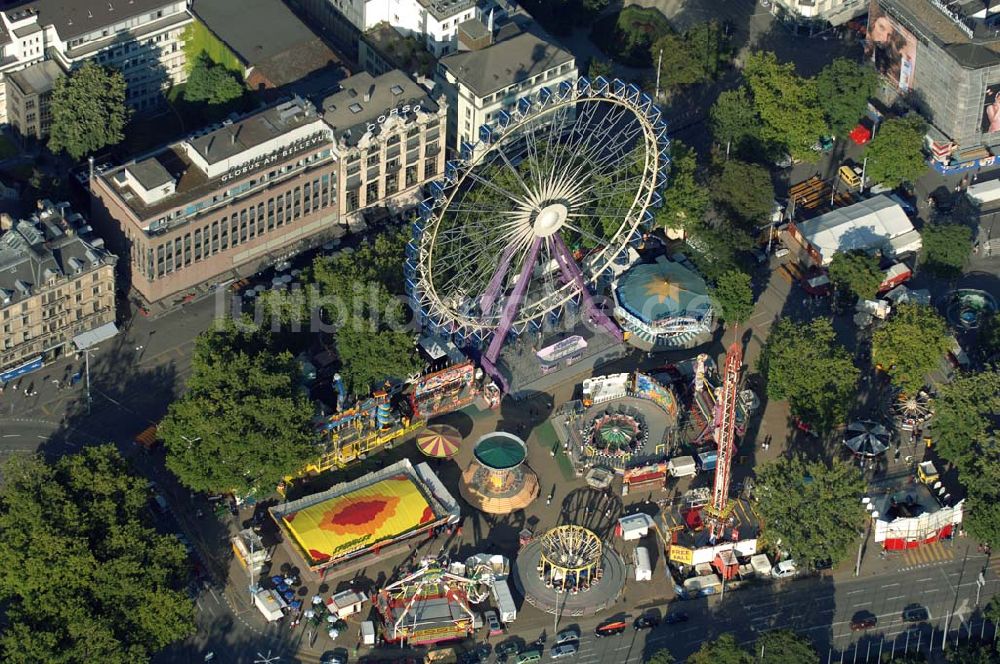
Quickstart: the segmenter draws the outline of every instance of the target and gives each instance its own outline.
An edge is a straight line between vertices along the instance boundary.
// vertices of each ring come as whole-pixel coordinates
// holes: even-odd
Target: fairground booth
[[[387,555],[400,550],[406,540],[428,536],[439,528],[457,523],[461,517],[458,504],[425,462],[414,466],[407,458],[350,482],[339,484],[328,490],[270,508],[269,512],[283,533],[285,543],[296,559],[312,572],[327,576],[348,571],[356,566],[348,562],[366,564],[364,559],[382,553]]]

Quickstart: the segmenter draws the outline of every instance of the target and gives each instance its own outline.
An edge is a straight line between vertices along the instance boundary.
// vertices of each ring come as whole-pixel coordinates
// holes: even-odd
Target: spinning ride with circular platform
[[[571,615],[587,615],[595,613],[614,603],[624,587],[626,570],[625,564],[613,548],[605,547],[599,535],[589,529],[576,525],[561,525],[549,530],[523,547],[515,561],[516,569],[515,582],[529,603],[547,612]]]
[[[628,455],[636,453],[644,444],[644,428],[641,416],[622,413],[601,414],[594,419],[591,430],[592,434],[591,446],[603,453],[613,455]]]
[[[479,142],[460,145],[460,158],[447,162],[444,180],[431,184],[432,197],[421,204],[406,262],[406,275],[413,302],[425,326],[432,332],[451,336],[461,347],[486,347],[480,360],[485,370],[505,389],[508,382],[495,367],[507,337],[542,328],[546,318],[557,321],[567,309],[581,309],[592,322],[620,340],[622,332],[593,301],[591,291],[600,277],[611,273],[627,259],[629,246],[641,243],[643,229],[651,225],[669,170],[667,125],[659,108],[636,85],[600,78],[568,81],[518,100],[510,112],[500,111],[496,121],[479,128]]]
[[[507,514],[527,507],[539,494],[538,476],[526,465],[527,450],[524,441],[515,435],[504,432],[495,432],[482,436],[476,443],[473,451],[474,459],[463,473],[459,485],[459,490],[464,499],[477,509],[490,514]]]

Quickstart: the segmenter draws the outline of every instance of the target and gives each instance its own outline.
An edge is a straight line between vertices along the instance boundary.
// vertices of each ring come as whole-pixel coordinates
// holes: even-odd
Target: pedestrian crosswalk
[[[955,559],[955,551],[952,543],[942,543],[941,541],[922,545],[916,548],[905,551],[903,555],[903,570],[914,569],[944,563]]]

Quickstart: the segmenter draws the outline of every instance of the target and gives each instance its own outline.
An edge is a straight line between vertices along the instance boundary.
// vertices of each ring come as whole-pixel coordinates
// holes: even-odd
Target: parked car
[[[687,622],[689,618],[688,614],[684,612],[675,612],[667,614],[664,620],[664,624],[677,624]]]
[[[574,655],[577,651],[577,647],[573,642],[555,646],[550,650],[550,659],[560,659]]]
[[[555,645],[558,645],[580,640],[580,632],[575,628],[568,628],[559,632],[556,636],[555,641]]]
[[[869,612],[860,612],[855,614],[850,623],[850,627],[852,631],[863,631],[875,627],[877,624],[877,617],[873,614]]]
[[[646,614],[635,619],[633,623],[633,628],[636,630],[654,628],[660,624],[660,619],[658,616],[650,614]]]
[[[910,604],[902,611],[902,618],[904,622],[913,623],[927,621],[929,618],[929,612],[924,606],[917,604]]]
[[[542,651],[533,649],[518,654],[516,660],[516,664],[531,664],[540,661],[542,656]]]
[[[772,569],[772,577],[779,579],[789,578],[795,576],[798,572],[795,562],[792,560],[787,560],[777,563]]]
[[[514,640],[510,640],[498,644],[495,648],[495,653],[498,658],[505,658],[510,655],[516,653],[520,648],[518,641]]]
[[[489,610],[484,612],[484,622],[490,636],[495,636],[502,633],[502,627],[495,611]]]

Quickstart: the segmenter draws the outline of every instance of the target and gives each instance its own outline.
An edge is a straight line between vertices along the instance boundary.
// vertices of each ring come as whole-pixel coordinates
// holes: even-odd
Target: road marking
[[[1,437],[4,438],[13,438],[20,437],[20,434],[5,434]]]
[[[899,596],[889,597],[886,599],[890,601],[893,600],[900,599],[906,597],[902,595]]]
[[[920,579],[919,578],[918,582],[930,581],[933,580],[933,577],[928,577]]]
[[[848,596],[859,593],[865,592],[865,589],[859,589],[857,590],[851,591],[847,593]]]
[[[39,435],[36,434],[36,438],[39,439],[43,440],[47,440],[48,438],[47,436]]]
[[[867,601],[865,602],[857,603],[853,605],[854,607],[867,606],[872,604],[872,601]]]
[[[894,583],[883,585],[882,584],[881,588],[887,588],[901,585],[897,582],[898,583]]]

